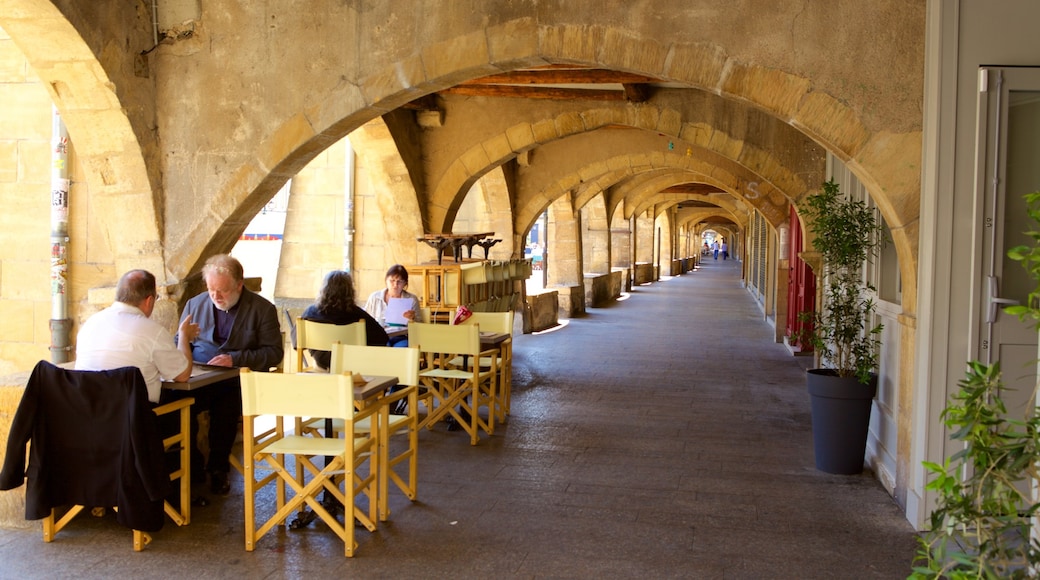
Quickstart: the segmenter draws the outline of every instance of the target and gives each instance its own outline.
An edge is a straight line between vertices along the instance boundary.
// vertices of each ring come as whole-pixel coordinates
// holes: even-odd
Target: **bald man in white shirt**
[[[81,370],[108,370],[132,365],[140,369],[148,387],[149,400],[154,404],[160,403],[162,378],[184,383],[190,378],[192,367],[190,344],[198,334],[200,328],[187,317],[181,323],[178,330],[179,343],[175,343],[172,334],[161,325],[150,318],[157,298],[155,276],[146,270],[131,270],[122,276],[116,289],[116,301],[109,307],[91,316],[82,326],[77,336],[75,368]]]

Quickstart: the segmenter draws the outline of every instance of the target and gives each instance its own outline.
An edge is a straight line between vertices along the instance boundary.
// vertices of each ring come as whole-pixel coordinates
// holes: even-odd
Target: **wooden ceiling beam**
[[[646,102],[650,97],[652,92],[652,88],[649,84],[641,83],[624,83],[623,88],[627,102],[639,103]]]
[[[617,90],[576,89],[569,88],[498,85],[477,85],[468,84],[457,86],[440,91],[440,93],[470,96],[506,97],[519,98],[569,100],[591,100],[620,101],[625,99],[625,91]]]
[[[603,69],[542,69],[540,70],[521,70],[483,77],[461,83],[461,85],[514,84],[520,85],[531,84],[641,84],[659,82],[659,80],[651,77]]]
[[[715,193],[722,193],[723,190],[710,184],[698,183],[686,183],[671,186],[661,191],[664,193],[678,193],[703,195]]]

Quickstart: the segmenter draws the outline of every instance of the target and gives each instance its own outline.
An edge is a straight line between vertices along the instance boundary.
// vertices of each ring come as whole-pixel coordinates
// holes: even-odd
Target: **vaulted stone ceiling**
[[[808,138],[777,119],[747,105],[645,76],[617,71],[567,65],[550,65],[477,78],[426,96],[384,116],[423,206],[423,222],[428,231],[450,231],[455,212],[474,182],[494,168],[509,167],[517,179],[507,180],[513,205],[515,231],[522,234],[555,198],[573,192],[578,209],[598,194],[607,194],[608,212],[623,204],[627,215],[650,210],[656,215],[676,204],[686,213],[726,216],[722,220],[735,224],[744,222],[747,208],[756,207],[774,226],[787,219],[789,202],[820,183],[825,152]],[[513,139],[513,134],[537,128],[540,123],[552,123],[555,130],[549,138]],[[664,123],[681,125],[679,139],[658,130]],[[696,211],[683,203],[699,201]]]

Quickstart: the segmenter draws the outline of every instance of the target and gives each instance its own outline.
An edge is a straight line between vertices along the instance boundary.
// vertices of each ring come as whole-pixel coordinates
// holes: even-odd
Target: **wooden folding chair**
[[[378,416],[379,476],[379,516],[381,521],[386,521],[389,515],[388,498],[390,480],[413,502],[417,496],[418,418],[418,401],[417,396],[419,368],[419,350],[413,347],[403,348],[335,344],[332,351],[331,372],[336,373],[350,372],[373,376],[397,376],[399,385],[404,387],[374,402],[381,406]],[[390,437],[396,434],[407,434],[407,449],[390,458]],[[372,432],[371,418],[355,421],[355,432],[369,436]],[[402,414],[392,414],[388,411],[398,402],[406,400],[406,412]],[[395,469],[404,462],[406,469],[405,475],[399,474]]]
[[[309,349],[314,350],[331,351],[331,345],[334,343],[363,345],[367,343],[367,332],[364,320],[350,324],[340,325],[311,321],[301,318],[297,318],[296,325],[297,340],[296,345],[296,372],[329,372],[313,364],[309,364],[309,359],[305,352]]]
[[[514,320],[514,312],[510,310],[505,312],[475,312],[461,324],[477,324],[482,332],[489,332],[511,335],[507,339],[497,344],[498,352],[495,356],[496,360],[492,361],[490,357],[481,357],[479,363],[482,368],[490,368],[493,364],[497,366],[498,371],[495,407],[495,417],[498,422],[504,422],[505,416],[509,414],[511,399],[512,335]],[[462,362],[457,357],[453,364]]]
[[[357,547],[355,536],[355,518],[371,532],[376,528],[378,469],[376,438],[357,435],[354,421],[370,417],[378,406],[355,411],[353,381],[350,375],[257,373],[243,369],[241,374],[245,465],[245,549],[252,552],[258,540],[278,525],[284,525],[288,516],[295,510],[307,505],[343,540],[345,556],[352,557]],[[344,438],[323,438],[285,433],[285,419],[295,420],[302,416],[324,416],[342,420]],[[276,504],[273,509],[263,509],[266,515],[258,527],[257,494],[269,484],[275,484]],[[343,523],[329,513],[318,497],[322,491],[333,496],[343,507]],[[297,482],[295,471],[286,463],[289,456],[311,476],[305,484]],[[257,419],[264,415],[274,415],[275,427],[263,433],[257,432]],[[368,511],[364,511],[355,501],[362,495],[368,496]],[[313,460],[318,457],[331,458],[322,469]]]
[[[163,447],[165,452],[169,453],[175,449],[178,454],[178,468],[170,473],[170,480],[177,483],[179,507],[173,505],[168,501],[164,501],[164,512],[179,526],[189,525],[191,516],[190,437],[190,407],[195,402],[195,398],[183,398],[154,408],[154,413],[160,417],[173,413],[179,413],[178,422],[178,427],[175,433],[163,439]]]
[[[480,348],[479,325],[465,325],[425,324],[412,322],[409,326],[409,346],[418,347],[426,366],[419,374],[420,391],[419,397],[427,407],[427,414],[418,427],[430,427],[450,415],[470,436],[472,446],[478,443],[480,429],[490,435],[494,432],[494,410],[498,369],[494,350],[484,352]],[[482,357],[491,357],[492,366],[486,369],[477,364],[463,366],[450,364],[457,357],[467,357],[471,360],[478,360]],[[478,415],[481,406],[488,407],[488,416],[486,420]]]
[[[48,543],[85,508],[116,508],[116,521],[133,530],[133,549],[140,552],[151,540],[149,533],[159,530],[163,524],[164,501],[169,488],[170,478],[165,468],[163,443],[158,420],[149,403],[146,383],[139,369],[131,367],[102,371],[86,371],[61,368],[41,360],[33,371],[14,418],[0,479],[0,489],[11,489],[27,483],[26,519],[43,519],[43,540]],[[26,443],[31,441],[29,460],[26,470]],[[73,506],[60,515],[59,508]]]

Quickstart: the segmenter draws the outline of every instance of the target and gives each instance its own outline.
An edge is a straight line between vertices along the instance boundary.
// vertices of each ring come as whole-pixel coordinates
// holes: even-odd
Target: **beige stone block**
[[[580,113],[574,112],[560,114],[555,118],[556,130],[557,134],[561,137],[572,135],[584,132],[585,128],[584,122]]]
[[[142,191],[138,193],[127,193],[119,195],[96,195],[92,197],[92,209],[98,213],[97,217],[108,230],[108,236],[117,262],[122,257],[131,257],[136,264],[151,270],[157,269],[155,258],[161,255],[158,239],[157,217],[153,205],[150,191]],[[126,226],[134,223],[133,227]]]
[[[607,30],[604,35],[603,44],[599,53],[599,62],[623,70],[646,71],[652,74],[661,74],[664,70],[669,50],[668,46],[659,43],[652,39],[637,37],[615,28]]]
[[[532,130],[535,142],[539,144],[544,144],[554,140],[560,136],[554,119],[543,119],[532,124]]]
[[[724,82],[723,90],[728,93],[740,95],[767,110],[775,113],[782,118],[788,118],[794,116],[803,98],[811,90],[811,84],[808,79],[760,66],[740,65],[734,64]]]
[[[669,79],[682,82],[687,82],[693,85],[710,89],[714,89],[720,86],[727,59],[726,55],[721,47],[711,44],[697,44],[677,45],[673,46],[670,61],[663,74]]]
[[[28,380],[28,373],[14,374],[12,370],[0,379],[0,448],[6,449],[10,435],[11,423],[24,392],[24,387]],[[21,486],[12,490],[0,493],[0,527],[23,529],[40,526],[39,521],[31,521],[25,520],[25,487]],[[0,358],[0,370],[8,365]]]
[[[117,156],[127,151],[139,151],[138,143],[125,114],[120,109],[91,109],[62,115],[71,138],[82,156],[89,152],[93,155]],[[105,183],[114,183],[111,179]]]
[[[393,102],[387,98],[394,95],[403,100],[398,105],[418,97],[419,93],[415,88],[427,81],[422,59],[419,54],[399,60],[392,65],[362,79],[360,89],[366,103],[380,103],[380,108],[389,111],[395,106]],[[401,95],[402,91],[407,91],[410,97],[406,99]]]
[[[604,107],[587,110],[579,113],[584,128],[590,130],[613,124],[623,123],[627,121],[625,111],[619,110],[615,108]]]
[[[578,175],[581,181],[589,182],[594,180],[608,171],[606,163],[599,161],[582,166],[578,171]]]
[[[723,131],[715,131],[712,135],[711,139],[707,145],[707,148],[719,154],[728,159],[735,159],[739,158],[744,144],[743,140]]]
[[[0,113],[0,135],[9,138],[49,141],[51,136],[51,126],[52,108],[50,98],[40,83],[0,84],[0,101],[3,105],[4,113]],[[17,114],[8,114],[13,110]]]
[[[87,204],[83,203],[82,211],[77,211],[76,207],[70,205],[69,233],[71,242],[68,249],[70,263],[107,264],[114,269],[114,254],[110,236],[104,224],[98,221],[99,215],[88,208]],[[80,203],[85,202],[85,196],[79,196]],[[77,196],[73,194],[71,198],[77,201]]]
[[[291,267],[279,270],[281,296],[299,298],[312,299],[316,297],[324,273],[321,269],[312,267],[303,268]]]
[[[714,128],[711,124],[704,122],[697,122],[695,123],[684,123],[679,136],[683,140],[696,147],[700,147],[707,148],[714,132]]]
[[[18,184],[5,184],[0,187],[0,201],[5,209],[0,215],[0,244],[3,248],[3,260],[29,260],[35,259],[49,260],[50,253],[49,200],[49,191],[38,186]]]
[[[37,343],[17,343],[9,342],[0,344],[0,373],[7,375],[18,373],[27,373],[41,360],[50,360],[49,342]]]
[[[39,82],[28,65],[24,55],[21,50],[13,41],[8,38],[0,39],[0,84],[35,82]]]
[[[447,40],[425,46],[422,51],[422,57],[426,78],[439,82],[448,82],[451,86],[476,75],[496,73],[498,69],[490,64],[486,33],[482,28],[470,33],[453,37]]]
[[[538,56],[539,52],[538,40],[539,32],[539,26],[534,19],[524,17],[487,27],[485,31],[489,61],[503,68],[513,68],[517,66],[532,66],[546,62]]]
[[[51,188],[51,179],[52,154],[50,141],[41,140],[19,140],[18,145],[17,157],[18,167],[18,180],[23,183],[45,184],[48,192]]]
[[[680,137],[683,127],[683,117],[682,112],[672,108],[661,108],[657,116],[657,123],[656,130],[667,135],[671,135],[676,137]]]
[[[658,130],[660,120],[661,110],[656,107],[644,105],[636,105],[627,109],[628,123],[636,127],[644,128],[650,130]]]
[[[344,135],[349,133],[364,123],[365,119],[356,113],[366,110],[366,103],[365,96],[358,85],[344,82],[330,90],[327,98],[323,99],[307,108],[304,111],[312,126],[322,131],[322,134],[328,137],[330,143],[339,141]]]
[[[514,154],[514,150],[511,146],[509,138],[506,134],[499,134],[486,141],[482,144],[485,154],[491,165],[498,165],[507,159],[511,158]]]
[[[863,175],[878,176],[877,180],[864,178],[863,183],[872,194],[890,227],[898,228],[918,220],[920,209],[920,169],[922,142],[920,132],[901,134],[880,133],[875,135],[862,149],[852,166],[862,166]]]
[[[63,113],[70,117],[85,112],[101,112],[123,114],[122,109],[113,84],[95,56],[85,44],[80,43],[86,53],[83,60],[72,59],[55,62],[43,77],[47,79],[60,79],[50,83],[57,96],[56,101]]]
[[[561,25],[549,27],[547,26],[540,29],[540,43],[542,48],[541,53],[547,56],[563,57],[590,62],[599,62],[599,50],[603,43],[605,34],[604,29],[598,26],[582,25]]]
[[[289,118],[266,139],[258,152],[259,161],[263,167],[273,168],[294,153],[298,155],[303,153],[297,151],[306,142],[316,136],[314,128],[304,114],[296,114]]]
[[[460,159],[470,175],[482,173],[491,165],[491,161],[483,147],[478,145],[471,148],[460,156]]]
[[[114,288],[123,272],[117,270],[114,264],[99,264],[95,263],[83,264],[72,263],[69,268],[68,294],[70,303],[76,303],[76,309],[82,309],[83,319],[94,311],[108,306],[114,299]],[[91,294],[97,288],[110,289],[100,294]]]
[[[4,336],[6,341],[21,342],[32,342],[34,338],[34,328],[33,321],[34,317],[33,302],[25,300],[0,300],[0,336]]]
[[[506,129],[505,134],[508,140],[510,148],[514,151],[524,151],[535,145],[535,137],[531,125],[527,123],[522,123],[510,127]]]
[[[5,184],[15,183],[18,179],[21,162],[19,155],[19,142],[15,140],[6,140],[0,140],[0,183]]]
[[[792,120],[793,124],[833,150],[842,158],[854,157],[870,137],[870,133],[860,122],[851,109],[833,97],[819,92],[812,92],[804,98],[799,109]],[[914,162],[919,164],[919,158],[915,158]]]

